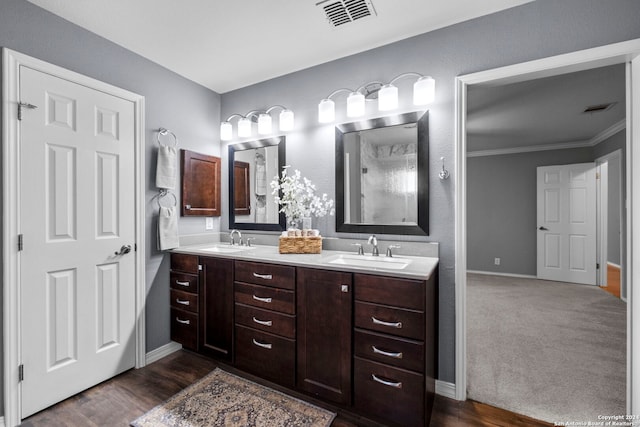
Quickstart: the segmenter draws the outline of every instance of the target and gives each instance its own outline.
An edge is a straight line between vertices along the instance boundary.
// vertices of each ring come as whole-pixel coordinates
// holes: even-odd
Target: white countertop
[[[418,279],[425,280],[429,279],[436,269],[440,260],[436,257],[393,255],[394,260],[402,260],[409,261],[408,265],[402,269],[393,269],[373,267],[365,267],[352,265],[334,264],[327,262],[342,255],[356,256],[354,251],[349,252],[330,250],[324,250],[319,254],[280,254],[277,246],[265,246],[257,245],[245,250],[234,252],[212,252],[205,249],[217,246],[232,248],[228,243],[210,243],[206,244],[179,247],[170,252],[205,256],[259,262],[314,268],[320,268],[339,271],[366,273],[395,277]],[[380,255],[379,259],[384,259],[386,255]]]

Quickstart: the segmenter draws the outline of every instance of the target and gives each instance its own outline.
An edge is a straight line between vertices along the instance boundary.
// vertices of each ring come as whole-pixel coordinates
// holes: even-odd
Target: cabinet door
[[[336,403],[351,404],[351,369],[352,283],[351,274],[347,273],[299,268],[297,278],[297,302],[298,324],[297,355],[297,385],[300,389]]]
[[[200,285],[201,293],[200,298],[201,352],[222,359],[232,361],[233,325],[233,260],[207,257],[202,257],[200,261],[203,268],[201,275]]]
[[[182,170],[182,197],[181,210],[182,216],[221,216],[221,158],[193,152],[186,150],[181,150]]]

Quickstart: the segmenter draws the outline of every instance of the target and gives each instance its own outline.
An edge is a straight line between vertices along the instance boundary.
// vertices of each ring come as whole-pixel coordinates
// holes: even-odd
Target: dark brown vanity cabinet
[[[175,254],[171,254],[170,287],[171,339],[174,341],[182,344],[184,348],[197,351],[199,344],[199,294],[198,257],[193,255]]]
[[[354,274],[355,301],[354,310],[354,408],[360,412],[395,425],[406,426],[423,426],[429,420],[435,392],[435,278],[424,281],[393,278],[362,274]]]
[[[237,367],[275,382],[291,387],[295,387],[296,323],[296,267],[241,261],[235,261],[235,338],[236,350],[235,363]]]
[[[233,355],[232,349],[233,345],[233,272],[234,261],[229,259],[206,257],[199,257],[201,268],[200,274],[200,351],[204,353],[226,361],[232,361]]]
[[[351,365],[352,295],[352,273],[304,268],[297,268],[297,276],[298,337],[297,344],[297,387],[329,401],[349,406],[351,402]]]

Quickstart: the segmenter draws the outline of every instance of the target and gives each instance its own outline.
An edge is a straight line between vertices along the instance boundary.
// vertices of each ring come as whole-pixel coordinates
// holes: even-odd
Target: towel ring
[[[161,203],[161,202],[166,196],[171,195],[173,198],[173,205],[169,206],[163,206],[166,207],[173,207],[177,206],[178,203],[176,195],[174,193],[167,190],[161,190],[159,194],[155,197],[157,197],[157,203],[160,208],[163,207]]]
[[[173,147],[177,147],[178,143],[176,135],[172,132],[164,128],[160,128],[156,136],[158,144],[161,146]],[[160,138],[160,136],[164,136],[170,134],[173,138],[173,144],[163,144]]]

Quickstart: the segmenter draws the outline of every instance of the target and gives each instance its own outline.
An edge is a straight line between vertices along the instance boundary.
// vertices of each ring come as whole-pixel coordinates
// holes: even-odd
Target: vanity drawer
[[[354,334],[354,355],[390,365],[419,372],[423,372],[425,363],[424,356],[424,344],[420,341],[409,340],[371,332],[355,329]]]
[[[174,289],[170,289],[170,298],[171,306],[182,310],[197,313],[198,311],[198,295],[193,293],[186,292]]]
[[[198,274],[198,256],[192,255],[172,253],[171,256],[171,270],[175,271],[179,271],[187,273]]]
[[[241,282],[250,283],[279,288],[295,290],[295,267],[286,266],[274,264],[249,262],[243,261],[235,261],[235,280]]]
[[[422,426],[424,421],[425,388],[423,375],[355,357],[354,362],[354,407],[366,415],[377,417],[401,426]]]
[[[181,343],[185,349],[198,350],[198,316],[197,314],[173,308],[171,308],[171,340]]]
[[[357,301],[355,303],[355,326],[361,328],[372,330],[418,340],[424,340],[424,334],[425,322],[424,313],[420,311],[410,310]]]
[[[236,367],[256,374],[262,377],[284,385],[294,386],[295,376],[295,341],[235,324],[235,331],[236,347]]]
[[[235,305],[235,322],[242,325],[293,339],[295,339],[296,317],[272,311],[237,303]]]
[[[377,276],[362,274],[355,274],[354,277],[355,300],[360,301],[390,305],[405,308],[417,310],[424,310],[425,298],[425,285],[423,281]]]
[[[170,274],[170,287],[181,291],[194,293],[198,293],[198,276],[196,275],[173,272],[173,270]]]
[[[264,286],[235,282],[235,302],[285,313],[290,314],[295,314],[295,295],[293,291],[286,290]]]

